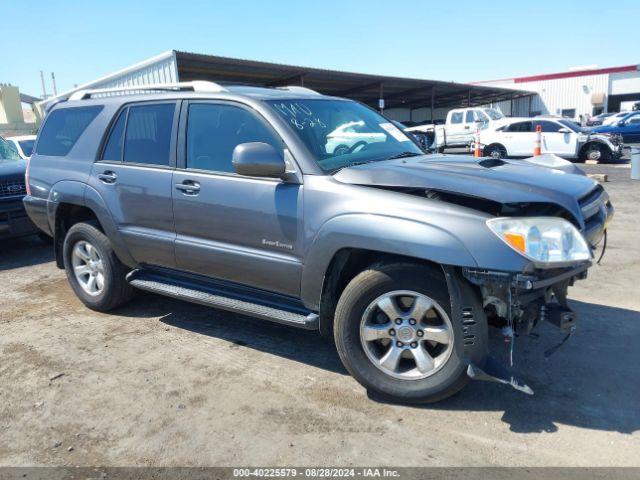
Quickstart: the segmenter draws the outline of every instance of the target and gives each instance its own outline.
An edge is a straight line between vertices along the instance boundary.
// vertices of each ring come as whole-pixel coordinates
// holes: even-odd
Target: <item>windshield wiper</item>
[[[339,167],[335,169],[330,172],[332,175],[346,168],[349,168],[355,166],[362,165],[374,162],[379,160],[367,160],[365,161],[361,161],[352,163]]]
[[[390,156],[385,160],[389,160],[419,156],[423,154],[414,152],[407,151]]]

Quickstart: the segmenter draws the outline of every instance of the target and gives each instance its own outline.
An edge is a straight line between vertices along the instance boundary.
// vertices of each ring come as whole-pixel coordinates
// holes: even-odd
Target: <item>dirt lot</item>
[[[530,397],[496,384],[474,382],[453,399],[423,409],[376,402],[345,372],[332,345],[313,334],[147,294],[110,315],[89,312],[73,295],[62,272],[54,266],[49,248],[36,239],[0,243],[0,465],[161,465],[165,466],[244,465],[388,465],[392,466],[549,465],[640,465],[640,279],[640,182],[631,183],[626,166],[588,167],[588,171],[610,172],[611,183],[606,184],[617,210],[603,266],[593,268],[589,279],[570,291],[579,318],[579,331],[548,361],[542,352],[561,340],[562,334],[543,324],[538,338],[518,339],[515,359],[535,395]]]

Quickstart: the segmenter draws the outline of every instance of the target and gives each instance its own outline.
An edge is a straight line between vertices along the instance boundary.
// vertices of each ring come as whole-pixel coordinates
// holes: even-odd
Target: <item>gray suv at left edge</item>
[[[193,82],[184,84],[77,92],[51,108],[42,126],[28,170],[27,212],[40,229],[53,236],[56,264],[65,270],[72,290],[90,308],[103,312],[123,305],[137,288],[331,335],[344,366],[370,393],[401,402],[434,402],[458,392],[471,378],[501,382],[527,393],[533,393],[509,365],[510,349],[489,352],[489,326],[498,329],[512,348],[517,336],[529,334],[540,320],[549,321],[567,334],[576,328],[576,316],[567,303],[568,286],[585,277],[614,210],[604,189],[586,176],[528,162],[463,156],[427,155],[394,123],[363,104],[295,87],[272,89]]]

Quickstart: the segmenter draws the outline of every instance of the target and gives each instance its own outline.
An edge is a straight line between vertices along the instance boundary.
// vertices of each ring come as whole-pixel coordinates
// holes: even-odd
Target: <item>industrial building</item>
[[[76,91],[86,89],[138,86],[199,80],[207,80],[225,84],[240,84],[273,87],[292,85],[303,86],[325,94],[350,98],[384,111],[389,117],[400,121],[420,123],[443,119],[450,108],[483,105],[489,103],[499,103],[508,105],[531,96],[532,92],[515,87],[473,85],[449,82],[345,72],[238,59],[171,50],[113,73],[81,85],[74,89],[49,98],[42,103],[44,107],[62,99],[67,98]]]
[[[549,114],[578,119],[604,112],[628,109],[634,101],[640,101],[640,64],[606,68],[583,68],[565,72],[478,82],[469,84],[338,71],[231,58],[172,50],[159,55],[79,86],[42,102],[45,107],[81,89],[119,87],[200,80],[207,80],[225,84],[241,84],[272,87],[291,85],[305,86],[324,94],[345,97],[360,101],[384,112],[390,118],[407,123],[427,123],[442,121],[449,109],[470,106],[493,106],[508,116],[532,116]]]
[[[640,64],[606,68],[582,68],[564,72],[478,82],[474,82],[473,85],[513,88],[535,92],[536,95],[517,99],[512,102],[500,102],[496,106],[508,116],[532,116],[544,114],[558,115],[578,120],[605,112],[614,112],[631,109],[632,104],[640,101]]]

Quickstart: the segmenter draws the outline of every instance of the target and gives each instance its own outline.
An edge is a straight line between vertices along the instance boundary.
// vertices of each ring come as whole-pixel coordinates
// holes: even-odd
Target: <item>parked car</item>
[[[386,140],[385,134],[370,133],[368,128],[363,121],[352,121],[341,125],[333,131],[327,135],[327,142],[325,146],[326,153],[339,155],[354,152],[372,143]]]
[[[480,141],[484,155],[496,158],[519,157],[530,157],[533,153],[537,136],[536,129],[539,125],[542,129],[542,137],[541,152],[554,154],[563,158],[583,161],[587,159],[603,161],[608,161],[619,158],[623,155],[623,145],[622,138],[617,135],[593,133],[589,130],[579,126],[573,121],[562,119],[511,118],[498,127],[483,129],[480,133]]]
[[[589,118],[586,123],[587,126],[597,126],[602,125],[603,121],[608,118],[616,114],[614,113],[616,112],[608,112],[606,113],[602,113],[598,115]]]
[[[628,113],[613,124],[603,125],[596,127],[591,130],[592,134],[597,134],[620,135],[625,143],[640,143],[640,111],[627,112]]]
[[[7,141],[11,144],[22,159],[27,160],[31,156],[34,144],[36,139],[36,135],[25,135],[23,136],[19,136],[7,137]]]
[[[444,124],[436,123],[418,125],[408,128],[412,133],[417,132],[427,135],[429,139],[433,139],[430,143],[430,148],[442,152],[447,148],[465,147],[470,148],[475,139],[476,133],[479,127],[485,128],[497,124],[505,118],[503,114],[497,110],[490,108],[484,108],[477,107],[473,108],[463,108],[450,110],[447,115],[446,120]]]
[[[16,237],[33,234],[39,231],[26,214],[22,201],[26,192],[25,185],[25,176],[26,164],[7,141],[0,137],[0,239]]]
[[[461,156],[427,155],[398,128],[371,108],[350,100],[324,96],[301,88],[263,89],[195,82],[161,87],[168,91],[142,94],[144,87],[135,86],[135,93],[120,89],[77,92],[52,108],[45,119],[29,167],[26,206],[30,216],[42,230],[54,236],[55,264],[64,269],[74,294],[89,308],[105,312],[128,302],[136,288],[332,335],[344,366],[367,390],[387,398],[409,402],[435,402],[460,390],[470,378],[491,379],[530,393],[530,388],[489,356],[488,325],[498,328],[513,342],[544,318],[568,333],[575,328],[575,316],[566,302],[567,287],[587,275],[593,252],[614,212],[605,190],[590,178],[532,164]],[[344,125],[357,121],[366,144],[357,150],[339,154],[328,150],[328,136]]]
[[[612,115],[606,118],[602,121],[602,125],[608,125],[616,123],[619,121],[629,113],[628,111],[623,111],[621,112],[615,113]]]

